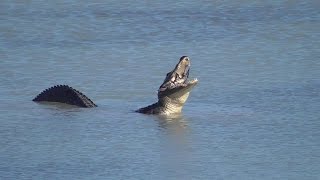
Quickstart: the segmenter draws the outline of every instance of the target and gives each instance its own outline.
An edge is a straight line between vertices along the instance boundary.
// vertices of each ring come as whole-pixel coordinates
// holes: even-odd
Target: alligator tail
[[[57,85],[52,87],[51,87],[43,91],[33,99],[33,101],[38,102],[43,101],[64,103],[81,107],[89,108],[92,107],[96,107],[98,106],[92,102],[89,98],[77,90],[67,85]]]

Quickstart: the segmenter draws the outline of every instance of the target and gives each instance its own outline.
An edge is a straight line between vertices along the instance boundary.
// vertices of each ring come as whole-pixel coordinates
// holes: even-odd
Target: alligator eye
[[[185,60],[189,60],[188,56],[182,56],[179,61]]]
[[[183,56],[182,60],[187,61],[189,61],[189,57],[187,56]]]

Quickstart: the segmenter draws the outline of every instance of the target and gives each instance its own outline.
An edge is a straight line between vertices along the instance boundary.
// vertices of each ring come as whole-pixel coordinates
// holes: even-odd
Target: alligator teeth
[[[193,83],[198,82],[198,79],[196,78],[190,81],[189,82],[189,83]]]

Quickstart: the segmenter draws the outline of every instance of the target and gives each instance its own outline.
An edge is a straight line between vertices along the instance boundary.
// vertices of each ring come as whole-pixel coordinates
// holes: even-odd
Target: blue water
[[[205,1],[102,1],[98,0],[87,2],[73,0],[40,1],[2,1],[0,6],[0,179],[246,179],[320,179],[320,4],[317,0],[298,1]],[[156,91],[166,75],[175,65],[182,54],[191,57],[191,78],[199,78],[199,84],[192,92],[180,117],[162,117],[137,114],[132,111],[157,101]],[[38,104],[31,101],[42,90],[56,84],[67,84],[83,92],[97,104],[98,108],[86,109],[67,106]]]

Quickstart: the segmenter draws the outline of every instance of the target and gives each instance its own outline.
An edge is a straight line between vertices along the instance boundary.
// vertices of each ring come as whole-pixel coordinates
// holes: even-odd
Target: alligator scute
[[[85,95],[79,91],[67,85],[57,85],[52,87],[51,87],[43,91],[33,99],[33,101],[38,102],[44,101],[49,102],[58,102],[77,106],[87,108],[97,107],[98,106]]]

